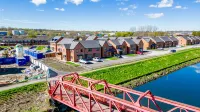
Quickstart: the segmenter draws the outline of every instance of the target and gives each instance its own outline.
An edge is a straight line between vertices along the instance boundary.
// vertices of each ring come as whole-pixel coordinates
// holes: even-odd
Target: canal
[[[134,90],[136,90],[144,92],[148,90],[150,90],[154,95],[169,99],[183,103],[195,106],[200,107],[200,63],[186,67],[174,72],[160,78],[156,80],[150,82],[138,87],[134,88]],[[164,110],[168,108],[167,106],[160,104],[158,105],[161,105],[162,109],[164,108]],[[123,96],[121,95],[123,94],[119,94],[119,97]],[[148,101],[142,101],[142,103],[146,102]],[[146,105],[146,104],[147,103],[143,104]],[[136,96],[135,98],[137,98]]]

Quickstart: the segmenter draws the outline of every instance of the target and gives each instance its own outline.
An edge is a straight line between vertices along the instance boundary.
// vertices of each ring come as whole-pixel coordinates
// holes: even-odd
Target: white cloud
[[[69,1],[70,2],[74,4],[79,5],[84,1],[82,0],[65,0],[64,4],[65,3],[66,5]]]
[[[92,2],[99,2],[101,0],[89,0]]]
[[[163,14],[165,13],[152,13],[148,14],[143,14],[146,16],[149,18],[150,18],[154,19],[159,18],[165,15]]]
[[[179,5],[174,7],[176,8],[174,9],[188,9],[188,7],[183,7]]]
[[[126,15],[130,16],[134,16],[135,14],[136,13],[132,10],[128,10],[126,14]]]
[[[117,3],[117,5],[125,5],[125,3],[124,2],[121,2]]]
[[[36,9],[36,11],[44,12],[44,10],[40,9]]]
[[[31,2],[37,6],[39,6],[41,4],[46,4],[48,2],[45,0],[31,0]]]
[[[133,5],[129,5],[130,8],[132,9],[136,9],[137,7],[134,3]]]
[[[63,8],[54,8],[55,10],[60,11],[65,11],[65,9]]]
[[[195,3],[200,3],[200,0],[196,0]]]
[[[158,7],[159,8],[172,7],[174,2],[173,0],[162,0],[155,5],[151,5],[148,7],[154,7],[154,8]]]
[[[129,9],[127,8],[119,8],[119,10],[123,11],[127,11]]]
[[[159,6],[155,5],[151,5],[148,7],[154,7],[155,8]]]

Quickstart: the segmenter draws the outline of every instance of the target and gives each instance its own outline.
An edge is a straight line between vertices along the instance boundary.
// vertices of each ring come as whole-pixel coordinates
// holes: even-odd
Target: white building
[[[24,35],[25,34],[24,30],[12,30],[12,34],[15,35]]]

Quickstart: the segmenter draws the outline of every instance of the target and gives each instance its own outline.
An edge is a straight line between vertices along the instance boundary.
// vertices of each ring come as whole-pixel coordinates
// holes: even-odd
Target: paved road
[[[123,64],[123,63],[127,63],[143,59],[151,58],[152,57],[159,56],[167,54],[171,53],[170,52],[169,50],[165,51],[156,51],[150,50],[151,53],[146,55],[140,55],[138,56],[125,58],[117,60],[111,60],[99,63],[97,63],[89,65],[82,65],[88,68],[91,68],[88,70],[92,70],[100,68],[105,67],[116,65]],[[23,86],[36,83],[39,82],[43,82],[47,80],[45,79],[40,79],[42,80],[38,80],[30,81],[25,83],[21,83],[7,86],[3,87],[0,87],[0,91],[6,90],[14,88]],[[194,46],[189,46],[180,48],[176,48],[177,51],[191,48],[196,47],[200,47],[200,45],[196,45]],[[66,73],[62,72],[60,72],[64,74]],[[173,49],[175,49],[174,47]],[[51,80],[50,78],[49,80]]]

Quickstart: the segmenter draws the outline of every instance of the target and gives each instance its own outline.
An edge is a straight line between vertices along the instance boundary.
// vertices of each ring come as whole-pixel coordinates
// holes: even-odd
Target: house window
[[[123,46],[124,50],[126,47],[127,46]]]
[[[107,49],[108,48],[104,48],[105,52]]]
[[[83,52],[83,49],[79,50],[82,52]]]
[[[93,50],[90,48],[87,50],[90,52]]]
[[[76,53],[80,52],[78,51],[80,50],[76,50]]]
[[[99,48],[96,48],[96,51],[99,51]]]

